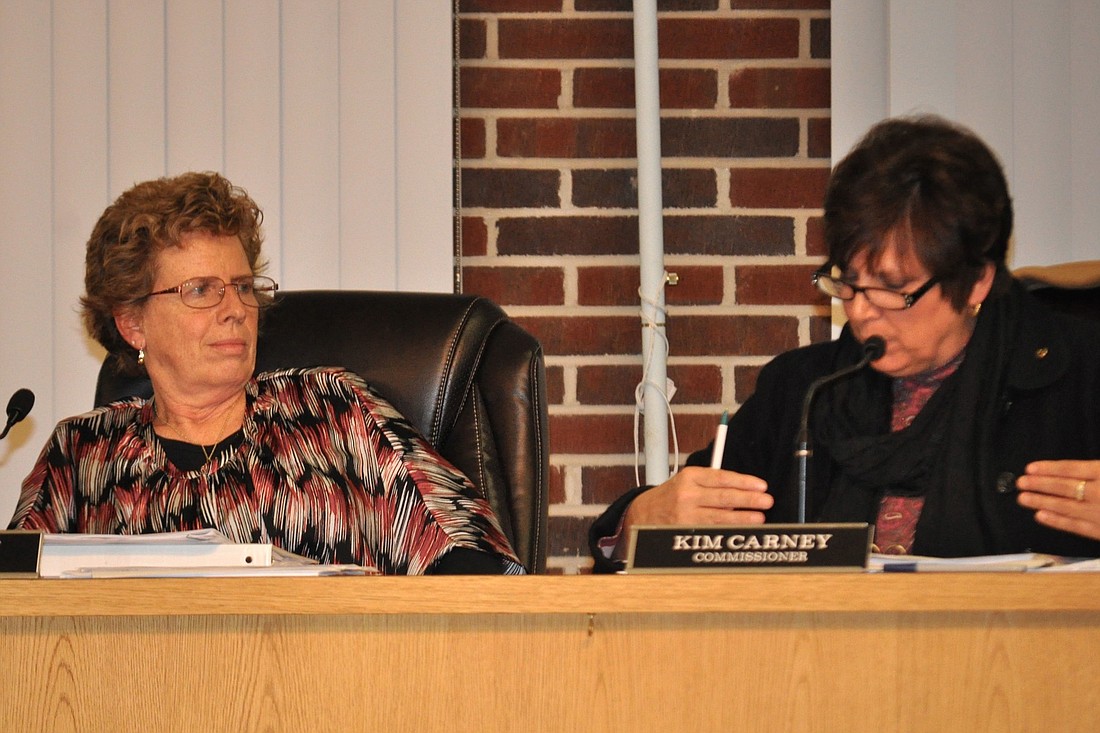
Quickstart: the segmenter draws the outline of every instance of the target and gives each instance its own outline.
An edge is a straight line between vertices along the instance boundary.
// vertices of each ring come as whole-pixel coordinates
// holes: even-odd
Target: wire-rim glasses
[[[920,298],[939,282],[940,278],[933,276],[918,288],[908,293],[879,287],[861,287],[818,270],[813,276],[813,284],[825,295],[845,301],[852,301],[858,293],[863,293],[869,303],[883,310],[903,310],[911,308]]]
[[[233,287],[243,305],[250,307],[257,308],[270,303],[274,292],[278,290],[278,285],[273,279],[263,276],[254,276],[236,279],[229,284],[216,276],[191,278],[175,287],[149,293],[142,299],[154,296],[177,293],[184,304],[191,308],[202,309],[215,307],[223,301],[227,287]]]

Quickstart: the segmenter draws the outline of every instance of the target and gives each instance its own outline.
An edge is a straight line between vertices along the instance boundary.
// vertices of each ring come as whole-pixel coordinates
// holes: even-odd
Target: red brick
[[[780,168],[772,169],[756,168],[731,170],[730,200],[733,207],[760,208],[821,208],[830,169],[823,168]]]
[[[635,108],[635,73],[633,68],[582,68],[576,69],[573,76],[574,106],[578,108]],[[713,109],[717,102],[717,71],[710,69],[660,69],[659,74],[660,106],[664,109]]]
[[[460,121],[460,146],[462,158],[467,160],[484,158],[486,153],[486,131],[484,118],[462,117]]]
[[[579,403],[589,405],[635,405],[635,390],[642,377],[642,369],[640,365],[602,365],[577,367],[577,395]],[[722,370],[716,365],[667,364],[666,373],[676,384],[676,391],[672,401],[676,404],[706,404],[720,401],[722,393]]]
[[[742,404],[754,393],[761,366],[735,366],[734,371],[735,397],[738,403]]]
[[[583,267],[578,269],[578,304],[586,306],[597,305],[639,305],[638,293],[640,272],[638,267],[627,266]]]
[[[480,59],[486,56],[487,29],[484,20],[460,19],[458,44],[460,59]]]
[[[464,292],[482,295],[501,305],[562,305],[564,301],[564,276],[560,267],[481,267],[475,266],[463,268]]]
[[[640,301],[638,291],[640,284],[640,269],[635,266],[609,266],[605,267],[582,267],[578,269],[578,305],[638,305]],[[721,303],[723,296],[724,275],[721,266],[688,266],[667,267],[679,275],[679,285],[664,287],[666,305],[697,305]]]
[[[729,80],[730,105],[734,108],[821,108],[828,109],[830,105],[830,70],[826,68],[743,68],[732,73]]]
[[[675,306],[720,304],[724,297],[724,273],[721,266],[706,266],[674,265],[665,268],[676,273],[679,279],[678,284],[667,286],[665,290],[666,305]]]
[[[664,157],[742,158],[747,157],[793,157],[799,153],[799,120],[792,118],[736,118],[714,117],[666,117],[661,122],[661,152]]]
[[[665,329],[671,345],[669,352],[684,356],[736,355],[741,356],[760,356],[773,355],[798,346],[798,318],[791,316],[709,316],[683,314],[669,319]]]
[[[640,354],[641,345],[640,326],[638,317],[598,316],[518,316],[513,319],[538,339],[547,355],[603,355],[607,354],[626,355]]]
[[[665,208],[712,208],[717,205],[717,180],[715,171],[711,169],[686,169],[664,168],[662,179],[662,203]]]
[[[818,256],[825,258],[827,254],[827,249],[824,236],[823,218],[819,216],[811,217],[807,220],[806,245],[807,254],[813,256]]]
[[[498,221],[497,252],[503,255],[592,255],[637,254],[639,245],[638,221],[636,216],[548,216],[503,218]],[[774,255],[790,255],[794,253],[793,220],[788,217],[757,216],[667,215],[663,219],[665,252],[669,254]]]
[[[831,58],[831,22],[830,18],[813,18],[810,22],[810,52],[811,58],[818,59],[826,59]]]
[[[718,204],[718,179],[712,168],[664,168],[661,174],[661,204],[668,209],[691,209],[712,208]]]
[[[462,207],[489,207],[494,208],[517,207],[560,207],[560,174],[555,170],[505,169],[497,168],[474,168],[464,167],[461,172],[462,196]]]
[[[730,0],[732,9],[737,10],[828,10],[830,6],[830,0]]]
[[[746,256],[751,255],[794,255],[794,226],[792,218],[769,216],[732,216],[701,214],[697,215],[665,215],[664,220],[664,230],[665,252],[671,254],[706,254]]]
[[[658,71],[660,106],[664,109],[712,109],[716,106],[718,99],[717,87],[718,83],[718,76],[716,71],[709,69],[666,69]]]
[[[812,316],[809,321],[810,329],[810,343],[816,343],[833,340],[831,314],[827,311],[824,315]]]
[[[630,19],[549,19],[537,18],[523,19],[503,18],[498,21],[498,55],[504,59],[633,59],[633,27]]]
[[[485,221],[479,217],[467,217],[461,218],[462,256],[484,256],[487,252],[488,233]]]
[[[735,268],[736,288],[736,296],[738,304],[759,305],[828,305],[828,299],[811,285],[812,274],[818,269],[816,265],[781,265],[742,265]]]
[[[546,397],[548,405],[559,405],[564,403],[564,371],[563,367],[555,365],[548,365],[545,367],[546,375]]]
[[[688,365],[675,363],[667,365],[666,374],[673,380],[676,390],[672,398],[672,408],[675,413],[680,405],[701,405],[721,403],[723,387],[721,366],[715,365]]]
[[[587,559],[591,557],[587,542],[587,533],[592,521],[592,517],[582,516],[555,516],[548,517],[548,556],[553,557],[565,557],[574,558],[579,557]]]
[[[462,108],[525,108],[556,109],[561,91],[561,71],[549,68],[505,68],[464,66],[460,71],[460,95]]]
[[[704,449],[713,441],[721,413],[720,409],[714,413],[708,415],[693,413],[675,414],[676,431],[680,449],[680,466],[682,467],[691,453]]]
[[[581,472],[582,499],[585,504],[607,505],[611,503],[628,490],[638,485],[636,478],[640,478],[644,482],[644,457],[639,457],[639,469],[637,477],[633,465],[621,466],[594,466],[584,467]]]
[[[599,454],[633,452],[633,416],[628,414],[614,415],[552,415],[549,418],[550,453],[579,454]]]
[[[557,158],[627,158],[636,156],[636,133],[633,119],[583,119],[559,118],[503,118],[497,121],[497,154],[503,157]]]
[[[573,105],[578,108],[634,108],[634,71],[630,68],[617,67],[587,68],[583,67],[575,70],[573,74]]]
[[[577,401],[584,405],[614,405],[623,406],[635,404],[635,391],[642,374],[641,365],[600,365],[598,366],[580,366],[577,370]]]
[[[808,123],[808,146],[807,153],[810,158],[831,159],[831,117],[824,118],[809,118]]]
[[[658,37],[661,57],[668,59],[739,59],[798,58],[800,23],[797,18],[690,18],[667,17],[658,21]]]
[[[562,0],[459,0],[459,13],[500,13],[523,12],[553,12],[562,10]]]
[[[638,253],[638,225],[636,217],[548,216],[547,217],[503,218],[498,220],[497,253],[504,255],[593,255],[634,254]]]
[[[626,169],[574,170],[572,174],[573,203],[580,207],[619,208],[637,208],[638,194],[637,169]],[[686,169],[664,168],[662,172],[662,203],[665,208],[713,208],[717,202],[717,183],[714,171],[710,169]]]
[[[714,10],[718,8],[718,0],[658,0],[656,5],[658,12],[686,12],[704,10]],[[598,11],[602,12],[615,11],[631,11],[633,7],[633,0],[574,0],[574,8],[579,11]]]
[[[550,504],[559,504],[565,502],[564,475],[563,467],[550,465],[548,475],[548,500]]]

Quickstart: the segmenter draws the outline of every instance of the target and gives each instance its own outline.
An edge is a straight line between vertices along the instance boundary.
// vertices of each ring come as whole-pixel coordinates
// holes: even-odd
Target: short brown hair
[[[824,228],[830,266],[845,269],[855,255],[864,252],[871,264],[877,262],[889,238],[911,248],[914,255],[941,283],[942,290],[957,310],[963,308],[973,284],[980,278],[987,262],[1003,271],[1013,220],[1012,205],[1002,167],[993,152],[969,129],[935,116],[891,118],[874,125],[846,157],[835,167],[826,190]]]
[[[108,352],[117,356],[128,371],[138,371],[135,350],[119,335],[113,316],[122,308],[134,306],[153,288],[157,256],[168,247],[178,246],[187,235],[200,232],[215,236],[235,236],[240,240],[253,274],[259,274],[265,265],[260,258],[262,243],[262,211],[243,189],[235,186],[220,174],[211,172],[189,172],[178,176],[161,178],[137,184],[119,196],[102,214],[95,226],[86,246],[85,293],[81,299],[83,321],[86,329]]]

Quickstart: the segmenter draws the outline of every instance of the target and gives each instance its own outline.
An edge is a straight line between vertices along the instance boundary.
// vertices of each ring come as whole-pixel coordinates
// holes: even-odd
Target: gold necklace
[[[155,397],[153,401],[154,421],[159,420],[166,427],[171,429],[179,438],[183,442],[198,446],[203,453],[205,460],[202,467],[204,469],[208,466],[213,457],[216,452],[221,440],[215,441],[208,451],[205,445],[201,443],[193,443],[184,436],[182,432],[165,418],[160,416]],[[233,413],[232,409],[226,411],[226,417],[221,426],[218,435],[223,434],[228,426]]]

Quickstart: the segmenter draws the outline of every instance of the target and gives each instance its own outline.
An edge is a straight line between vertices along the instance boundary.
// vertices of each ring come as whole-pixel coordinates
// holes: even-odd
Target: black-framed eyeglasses
[[[183,303],[191,308],[202,309],[214,307],[220,304],[224,298],[227,287],[234,289],[242,303],[247,306],[257,308],[270,303],[274,292],[278,290],[278,285],[273,279],[262,276],[256,276],[241,278],[228,283],[217,277],[193,277],[175,287],[149,293],[141,299],[159,295],[178,293]]]
[[[852,301],[857,293],[862,293],[872,305],[885,310],[904,310],[910,308],[925,294],[940,281],[939,277],[933,276],[917,289],[907,293],[879,287],[861,287],[818,270],[813,276],[813,284],[825,295],[845,301]]]

